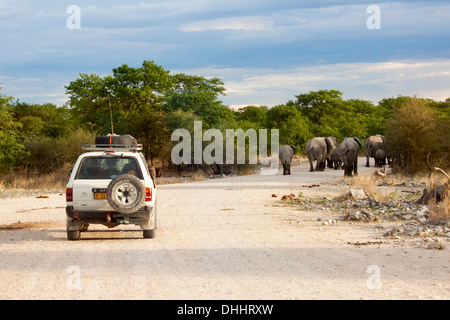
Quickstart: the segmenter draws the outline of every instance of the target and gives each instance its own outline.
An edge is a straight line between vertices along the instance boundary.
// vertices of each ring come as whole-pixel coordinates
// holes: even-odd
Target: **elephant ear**
[[[360,139],[356,137],[352,138],[356,141],[359,146],[360,150],[361,148],[362,145],[360,140],[358,140]]]
[[[383,148],[384,149],[386,149],[385,144],[385,139],[384,135],[381,135],[382,142]]]
[[[326,138],[325,139],[326,143],[328,152],[332,152],[329,150],[332,150],[334,146],[334,144],[333,143],[329,137],[328,137]]]
[[[333,137],[333,141],[334,141],[336,147],[339,145],[338,140],[336,137]]]
[[[297,150],[295,146],[291,145],[290,146],[292,149],[294,154],[296,154]]]

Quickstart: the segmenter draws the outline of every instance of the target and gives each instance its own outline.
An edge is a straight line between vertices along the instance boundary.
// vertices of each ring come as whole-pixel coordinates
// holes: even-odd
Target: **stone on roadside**
[[[432,242],[427,245],[426,249],[433,250],[445,250],[446,248],[442,243],[438,242]]]
[[[348,193],[346,194],[354,200],[360,200],[365,198],[366,196],[364,190],[360,189],[349,189]]]

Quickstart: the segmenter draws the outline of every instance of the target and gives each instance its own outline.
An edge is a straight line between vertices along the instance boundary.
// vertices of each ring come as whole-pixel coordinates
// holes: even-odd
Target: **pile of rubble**
[[[430,213],[427,206],[415,204],[414,202],[406,203],[400,200],[396,200],[385,202],[377,201],[367,196],[363,190],[350,189],[346,194],[339,198],[335,199],[324,197],[317,199],[306,198],[301,194],[297,197],[293,194],[283,196],[281,199],[293,202],[300,207],[301,210],[312,211],[340,213],[340,218],[336,219],[328,219],[322,224],[332,224],[341,221],[364,222],[375,222],[398,221],[404,222],[402,224],[391,227],[382,235],[387,238],[414,237],[442,237],[450,242],[450,220],[445,221],[434,222],[430,220]]]

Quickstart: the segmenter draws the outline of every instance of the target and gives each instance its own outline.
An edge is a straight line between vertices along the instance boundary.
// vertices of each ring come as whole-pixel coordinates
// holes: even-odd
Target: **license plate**
[[[94,193],[94,199],[107,199],[106,193]]]

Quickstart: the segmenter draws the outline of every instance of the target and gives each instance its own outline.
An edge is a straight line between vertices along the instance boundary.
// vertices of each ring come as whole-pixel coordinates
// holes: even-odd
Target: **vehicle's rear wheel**
[[[150,229],[152,230],[143,230],[143,237],[147,239],[149,239],[154,238],[156,234],[156,230],[154,229]]]
[[[67,239],[70,240],[79,240],[80,238],[80,231],[78,230],[67,230]]]
[[[155,198],[155,200],[153,210],[153,212],[149,218],[148,224],[153,226],[153,228],[151,229],[143,229],[143,237],[147,239],[154,238],[156,234],[157,224],[157,202]]]
[[[107,200],[110,205],[114,210],[124,214],[128,214],[133,213],[140,209],[144,205],[145,197],[145,188],[141,181],[137,177],[133,175],[128,174],[124,174],[117,177],[110,182],[106,191],[107,195]]]

